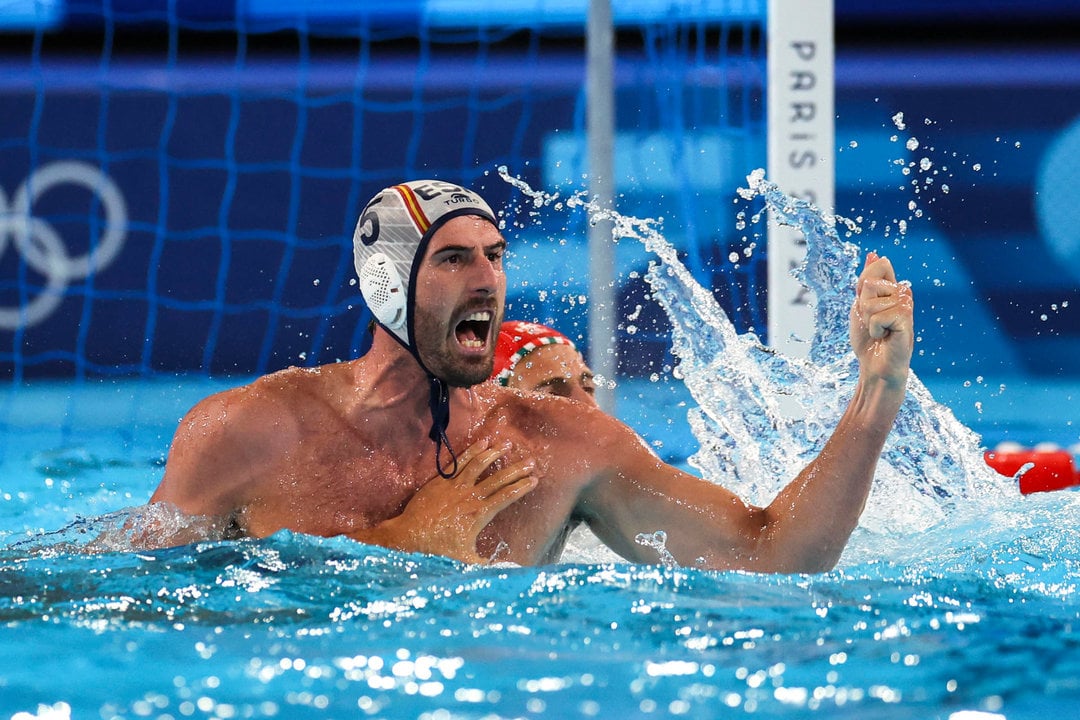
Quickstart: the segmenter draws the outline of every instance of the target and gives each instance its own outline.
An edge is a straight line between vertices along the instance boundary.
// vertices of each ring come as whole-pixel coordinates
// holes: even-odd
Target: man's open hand
[[[379,539],[368,537],[368,530],[349,534],[355,539],[384,545],[407,551],[441,555],[469,563],[485,563],[489,561],[477,553],[476,540],[483,528],[500,512],[536,487],[537,479],[532,473],[535,466],[531,460],[514,463],[485,475],[496,461],[505,454],[507,448],[489,448],[485,439],[469,447],[458,458],[458,471],[451,479],[435,475],[418,489],[401,514],[382,523],[376,529]]]

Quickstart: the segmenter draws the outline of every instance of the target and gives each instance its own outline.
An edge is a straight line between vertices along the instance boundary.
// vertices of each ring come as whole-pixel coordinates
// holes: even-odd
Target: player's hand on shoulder
[[[479,534],[496,515],[535,488],[537,483],[532,459],[499,466],[495,463],[506,455],[508,447],[490,447],[487,439],[476,442],[458,456],[456,473],[448,479],[436,474],[420,487],[399,516],[383,523],[376,533],[352,533],[354,539],[381,544],[405,551],[442,555],[470,563],[485,563],[489,560],[478,554],[476,544]]]

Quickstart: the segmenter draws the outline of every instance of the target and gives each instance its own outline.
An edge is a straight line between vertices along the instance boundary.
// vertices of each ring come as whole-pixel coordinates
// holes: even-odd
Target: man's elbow
[[[761,560],[761,571],[780,574],[817,574],[832,571],[836,566],[846,545],[847,534],[841,543],[834,539],[816,540],[800,536],[796,537],[788,534],[772,533],[766,527],[758,539],[758,556]]]

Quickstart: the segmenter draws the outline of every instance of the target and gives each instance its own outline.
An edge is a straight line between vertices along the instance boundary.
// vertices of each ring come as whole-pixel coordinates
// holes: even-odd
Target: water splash
[[[639,544],[651,548],[657,552],[661,564],[666,567],[677,567],[678,563],[672,554],[666,549],[667,537],[667,533],[663,530],[658,530],[651,533],[640,533],[635,537],[635,541]]]
[[[24,540],[14,542],[0,550],[0,562],[12,557],[32,557],[51,558],[69,554],[94,554],[116,552],[138,552],[146,548],[145,537],[170,537],[192,542],[212,542],[222,540],[226,535],[227,523],[224,519],[205,516],[188,515],[169,503],[155,503],[129,507],[95,516],[79,516],[57,530],[38,533]]]
[[[807,201],[787,196],[759,170],[748,176],[748,187],[739,191],[744,199],[761,198],[775,221],[798,228],[806,238],[806,261],[794,274],[814,295],[816,325],[808,360],[787,357],[763,345],[753,333],[740,335],[711,293],[694,279],[653,220],[629,217],[591,203],[582,192],[565,198],[537,190],[500,168],[502,178],[520,190],[536,206],[585,210],[590,222],[611,221],[613,238],[639,240],[655,257],[645,277],[672,324],[672,349],[679,362],[676,374],[685,384],[697,405],[688,412],[688,421],[701,448],[688,461],[707,479],[724,484],[754,503],[767,503],[821,449],[846,408],[858,380],[858,365],[848,340],[849,313],[862,254],[857,246],[840,238],[836,228],[839,221],[850,231],[857,229],[851,221],[826,214]],[[911,373],[906,397],[882,455],[860,528],[891,543],[892,550],[903,553],[906,538],[926,531],[953,516],[979,517],[1018,499],[1016,484],[985,466],[979,437],[956,419],[949,409],[935,402],[922,382]],[[881,549],[872,543],[869,555]]]

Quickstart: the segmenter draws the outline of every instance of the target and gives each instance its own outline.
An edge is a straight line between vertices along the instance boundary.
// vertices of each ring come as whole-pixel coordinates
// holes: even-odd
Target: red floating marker
[[[1074,460],[1070,451],[1059,449],[1046,450],[1007,446],[998,446],[1000,448],[983,453],[987,464],[1001,474],[1013,477],[1024,465],[1033,465],[1019,479],[1019,488],[1022,494],[1059,490],[1080,484],[1080,478],[1074,465]]]

